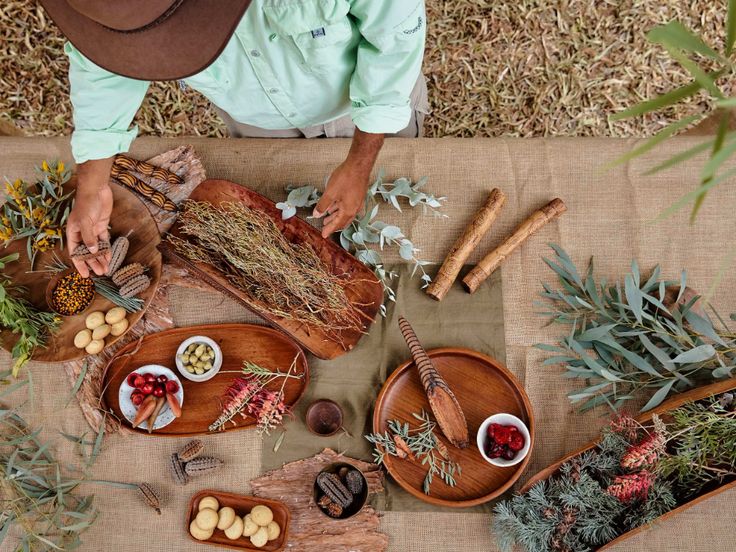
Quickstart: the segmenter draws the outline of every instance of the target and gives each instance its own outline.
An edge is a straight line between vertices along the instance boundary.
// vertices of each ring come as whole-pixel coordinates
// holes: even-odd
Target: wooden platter
[[[190,336],[200,335],[211,337],[220,347],[223,354],[223,363],[221,369],[212,379],[202,382],[194,382],[180,377],[186,399],[182,409],[182,416],[165,427],[150,434],[154,436],[178,437],[209,434],[208,426],[221,414],[221,398],[227,388],[239,374],[243,361],[247,360],[265,368],[287,372],[295,357],[297,361],[293,374],[305,374],[301,379],[289,378],[284,387],[285,401],[288,406],[293,406],[302,395],[308,383],[309,375],[306,356],[299,346],[279,331],[263,326],[244,324],[226,324],[197,326],[173,329],[146,336],[121,348],[109,363],[104,376],[102,401],[104,407],[123,420],[118,397],[118,389],[129,373],[145,365],[157,364],[169,367],[178,374],[174,359],[179,344]],[[255,419],[236,417],[236,425],[228,424],[226,431],[254,427]],[[280,378],[266,386],[276,391],[281,388],[284,379]],[[131,428],[126,424],[128,428],[143,435],[150,435],[144,430]]]
[[[520,476],[531,458],[535,434],[532,408],[526,393],[514,375],[497,360],[472,350],[459,348],[441,348],[427,351],[433,363],[454,393],[465,415],[469,428],[470,444],[466,449],[455,448],[439,433],[450,453],[452,460],[459,463],[462,470],[455,487],[450,487],[438,480],[432,483],[430,496],[423,492],[422,485],[427,469],[419,463],[386,455],[385,465],[388,471],[402,488],[417,498],[432,504],[459,508],[473,506],[490,501],[508,490]],[[385,382],[377,398],[373,418],[373,432],[385,432],[388,420],[397,419],[416,427],[412,413],[423,410],[432,413],[413,361],[408,361],[395,370]],[[506,468],[493,466],[484,460],[475,444],[477,431],[485,418],[500,412],[513,414],[525,422],[531,435],[531,448],[529,454],[517,465]]]
[[[653,409],[637,417],[636,420],[643,424],[651,422],[654,415],[658,415],[666,421],[669,412],[678,408],[689,402],[701,400],[709,397],[736,389],[736,377],[725,380],[690,390],[675,396],[669,399]],[[593,550],[601,551],[608,549],[637,534],[645,531],[654,524],[684,511],[699,503],[736,486],[736,477],[732,477],[721,485],[667,512],[649,524],[642,525],[620,535],[611,541]],[[566,455],[546,468],[537,473],[526,482],[519,492],[524,493],[528,491],[537,483],[557,473],[563,464],[584,452],[596,447],[599,440],[595,440]]]
[[[111,236],[128,235],[130,246],[126,259],[127,263],[137,262],[149,268],[148,274],[152,284],[139,296],[146,302],[141,310],[127,315],[130,329],[140,320],[156,292],[161,275],[162,259],[157,247],[161,239],[156,223],[143,203],[134,193],[119,185],[111,183],[114,205],[110,225]],[[81,314],[62,318],[62,324],[58,331],[50,337],[46,348],[36,350],[31,359],[42,362],[63,362],[83,358],[88,353],[73,346],[73,339],[76,333],[85,327],[84,321],[87,314],[96,310],[107,311],[116,305],[97,293],[92,304]],[[16,252],[20,255],[18,260],[7,265],[4,272],[14,283],[27,289],[27,297],[34,306],[45,311],[49,311],[45,295],[49,274],[38,272],[32,273],[26,251],[26,239],[21,239],[12,243],[1,251],[2,256]],[[54,261],[54,253],[68,266],[72,266],[66,247],[63,251],[58,248],[37,255],[34,266],[35,271],[43,270]],[[0,333],[1,347],[10,352],[18,337],[6,330]],[[122,336],[105,338],[106,347],[119,340]],[[76,186],[76,178],[72,178],[65,188]]]
[[[351,350],[367,330],[378,312],[383,299],[383,288],[371,270],[331,240],[325,240],[317,230],[298,217],[282,220],[281,213],[269,199],[247,188],[225,180],[205,180],[190,195],[191,200],[208,202],[216,206],[226,202],[239,202],[253,209],[259,210],[271,217],[288,240],[294,243],[305,243],[312,246],[320,258],[335,274],[342,275],[353,283],[348,289],[348,297],[363,312],[365,321],[361,331],[326,332],[322,329],[272,315],[266,312],[260,304],[232,285],[224,275],[213,267],[204,263],[195,263],[178,254],[166,240],[161,241],[160,249],[169,260],[190,270],[214,287],[237,300],[289,335],[316,356],[323,359],[333,359]],[[175,224],[169,233],[183,239],[187,239],[186,235],[180,233],[178,224]]]
[[[262,498],[205,489],[195,494],[190,501],[185,529],[190,538],[198,543],[207,544],[239,550],[258,550],[268,552],[278,552],[283,550],[288,539],[290,516],[289,508],[282,502]],[[205,541],[200,541],[191,536],[188,528],[198,511],[199,502],[206,496],[213,496],[218,500],[220,508],[228,506],[235,510],[236,515],[243,517],[251,511],[253,507],[260,504],[269,507],[274,515],[274,520],[281,528],[281,532],[278,538],[268,542],[265,546],[258,548],[252,545],[249,538],[241,536],[238,540],[229,540],[222,530],[216,529],[211,538]]]

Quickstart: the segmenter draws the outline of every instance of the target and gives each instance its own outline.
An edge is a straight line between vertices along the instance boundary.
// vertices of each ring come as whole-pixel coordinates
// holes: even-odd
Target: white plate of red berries
[[[526,457],[530,450],[531,442],[529,431],[524,422],[514,415],[505,413],[500,413],[489,417],[481,424],[477,436],[477,445],[484,459],[495,466],[508,467],[518,464]]]
[[[180,416],[184,396],[181,381],[177,375],[170,369],[159,365],[145,365],[130,373],[122,383],[119,390],[119,402],[122,413],[131,424],[142,429],[151,431],[163,428]],[[163,403],[159,409],[151,409],[150,404],[154,404],[161,399]],[[153,428],[149,430],[149,423],[153,419]],[[134,424],[140,419],[139,425]]]

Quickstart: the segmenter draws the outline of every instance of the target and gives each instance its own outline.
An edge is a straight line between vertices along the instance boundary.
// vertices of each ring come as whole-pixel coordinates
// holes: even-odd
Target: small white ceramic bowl
[[[529,431],[526,425],[517,417],[513,415],[505,413],[498,413],[487,418],[481,425],[477,434],[477,446],[483,458],[492,465],[500,467],[508,467],[516,465],[520,462],[528,455],[531,445],[531,439]],[[485,446],[488,440],[487,430],[492,423],[515,426],[525,439],[524,447],[520,450],[512,460],[508,460],[501,458],[492,459],[486,455]]]
[[[127,420],[132,423],[137,412],[137,407],[131,402],[130,395],[136,389],[127,383],[128,375],[119,387],[119,402],[121,411]],[[144,365],[137,369],[132,371],[139,374],[149,373],[157,376],[164,375],[170,380],[176,381],[179,386],[179,390],[175,395],[183,409],[183,387],[181,381],[173,371],[163,366],[157,365]],[[157,430],[166,426],[176,419],[167,402],[165,403],[154,425],[153,430]],[[149,422],[145,421],[138,427],[147,431]]]
[[[196,382],[203,382],[208,380],[215,376],[222,366],[223,358],[222,351],[215,341],[205,336],[192,336],[181,343],[176,353],[175,362],[178,370],[182,376],[189,380]],[[215,353],[215,357],[212,368],[203,374],[199,375],[190,373],[185,369],[179,357],[191,343],[202,343],[211,347]]]

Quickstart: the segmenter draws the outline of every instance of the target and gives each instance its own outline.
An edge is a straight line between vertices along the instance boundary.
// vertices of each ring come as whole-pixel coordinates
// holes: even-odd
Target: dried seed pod
[[[345,466],[344,466],[340,468],[338,472],[338,476],[342,479],[345,479],[346,476],[349,471],[349,468]]]
[[[146,504],[155,510],[161,516],[160,500],[158,495],[152,487],[146,483],[141,483],[138,485],[138,489],[144,500]]]
[[[203,475],[214,471],[218,469],[223,465],[223,461],[217,458],[211,457],[198,457],[185,464],[185,471],[187,475],[193,477]]]
[[[89,249],[83,244],[81,244],[75,248],[71,255],[72,258],[79,260],[85,260],[94,258],[99,256],[107,252],[110,248],[110,242],[107,240],[99,240],[97,245],[97,249],[98,249],[96,253],[91,253]]]
[[[119,292],[122,298],[127,298],[134,297],[145,291],[150,286],[151,280],[147,276],[142,274],[128,280],[120,287]]]
[[[204,443],[198,439],[194,439],[196,440],[189,441],[183,448],[178,451],[178,455],[179,459],[183,462],[188,462],[199,456],[203,451],[204,447]]]
[[[170,464],[169,463],[171,473],[174,480],[177,484],[181,485],[185,485],[188,481],[188,477],[185,471],[185,466],[177,452],[171,453]]]
[[[110,276],[116,272],[123,264],[129,248],[129,240],[123,236],[119,236],[112,244],[111,258],[106,276]]]
[[[337,518],[341,516],[343,512],[343,507],[333,501],[328,495],[323,495],[318,502],[318,504],[326,513],[332,517]]]
[[[130,263],[117,270],[112,276],[113,283],[119,287],[125,284],[130,279],[144,274],[144,267],[138,263]]]
[[[344,508],[350,505],[354,498],[348,489],[339,478],[337,474],[323,472],[318,475],[317,480],[317,484],[322,491],[334,502],[338,504]]]
[[[345,475],[346,485],[350,491],[353,495],[357,495],[361,493],[363,489],[364,483],[364,479],[361,473],[357,470],[351,470]]]

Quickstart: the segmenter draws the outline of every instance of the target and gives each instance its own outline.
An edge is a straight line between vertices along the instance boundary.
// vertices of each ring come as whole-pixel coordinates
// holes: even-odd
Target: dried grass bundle
[[[243,291],[256,303],[258,308],[279,317],[305,323],[331,332],[362,329],[361,311],[348,298],[347,291],[350,281],[331,272],[310,245],[290,243],[269,216],[238,203],[224,203],[217,207],[205,202],[186,201],[179,217],[181,232],[191,237],[186,240],[171,236],[167,238],[179,253],[193,261],[207,263],[224,273],[234,286]]]

